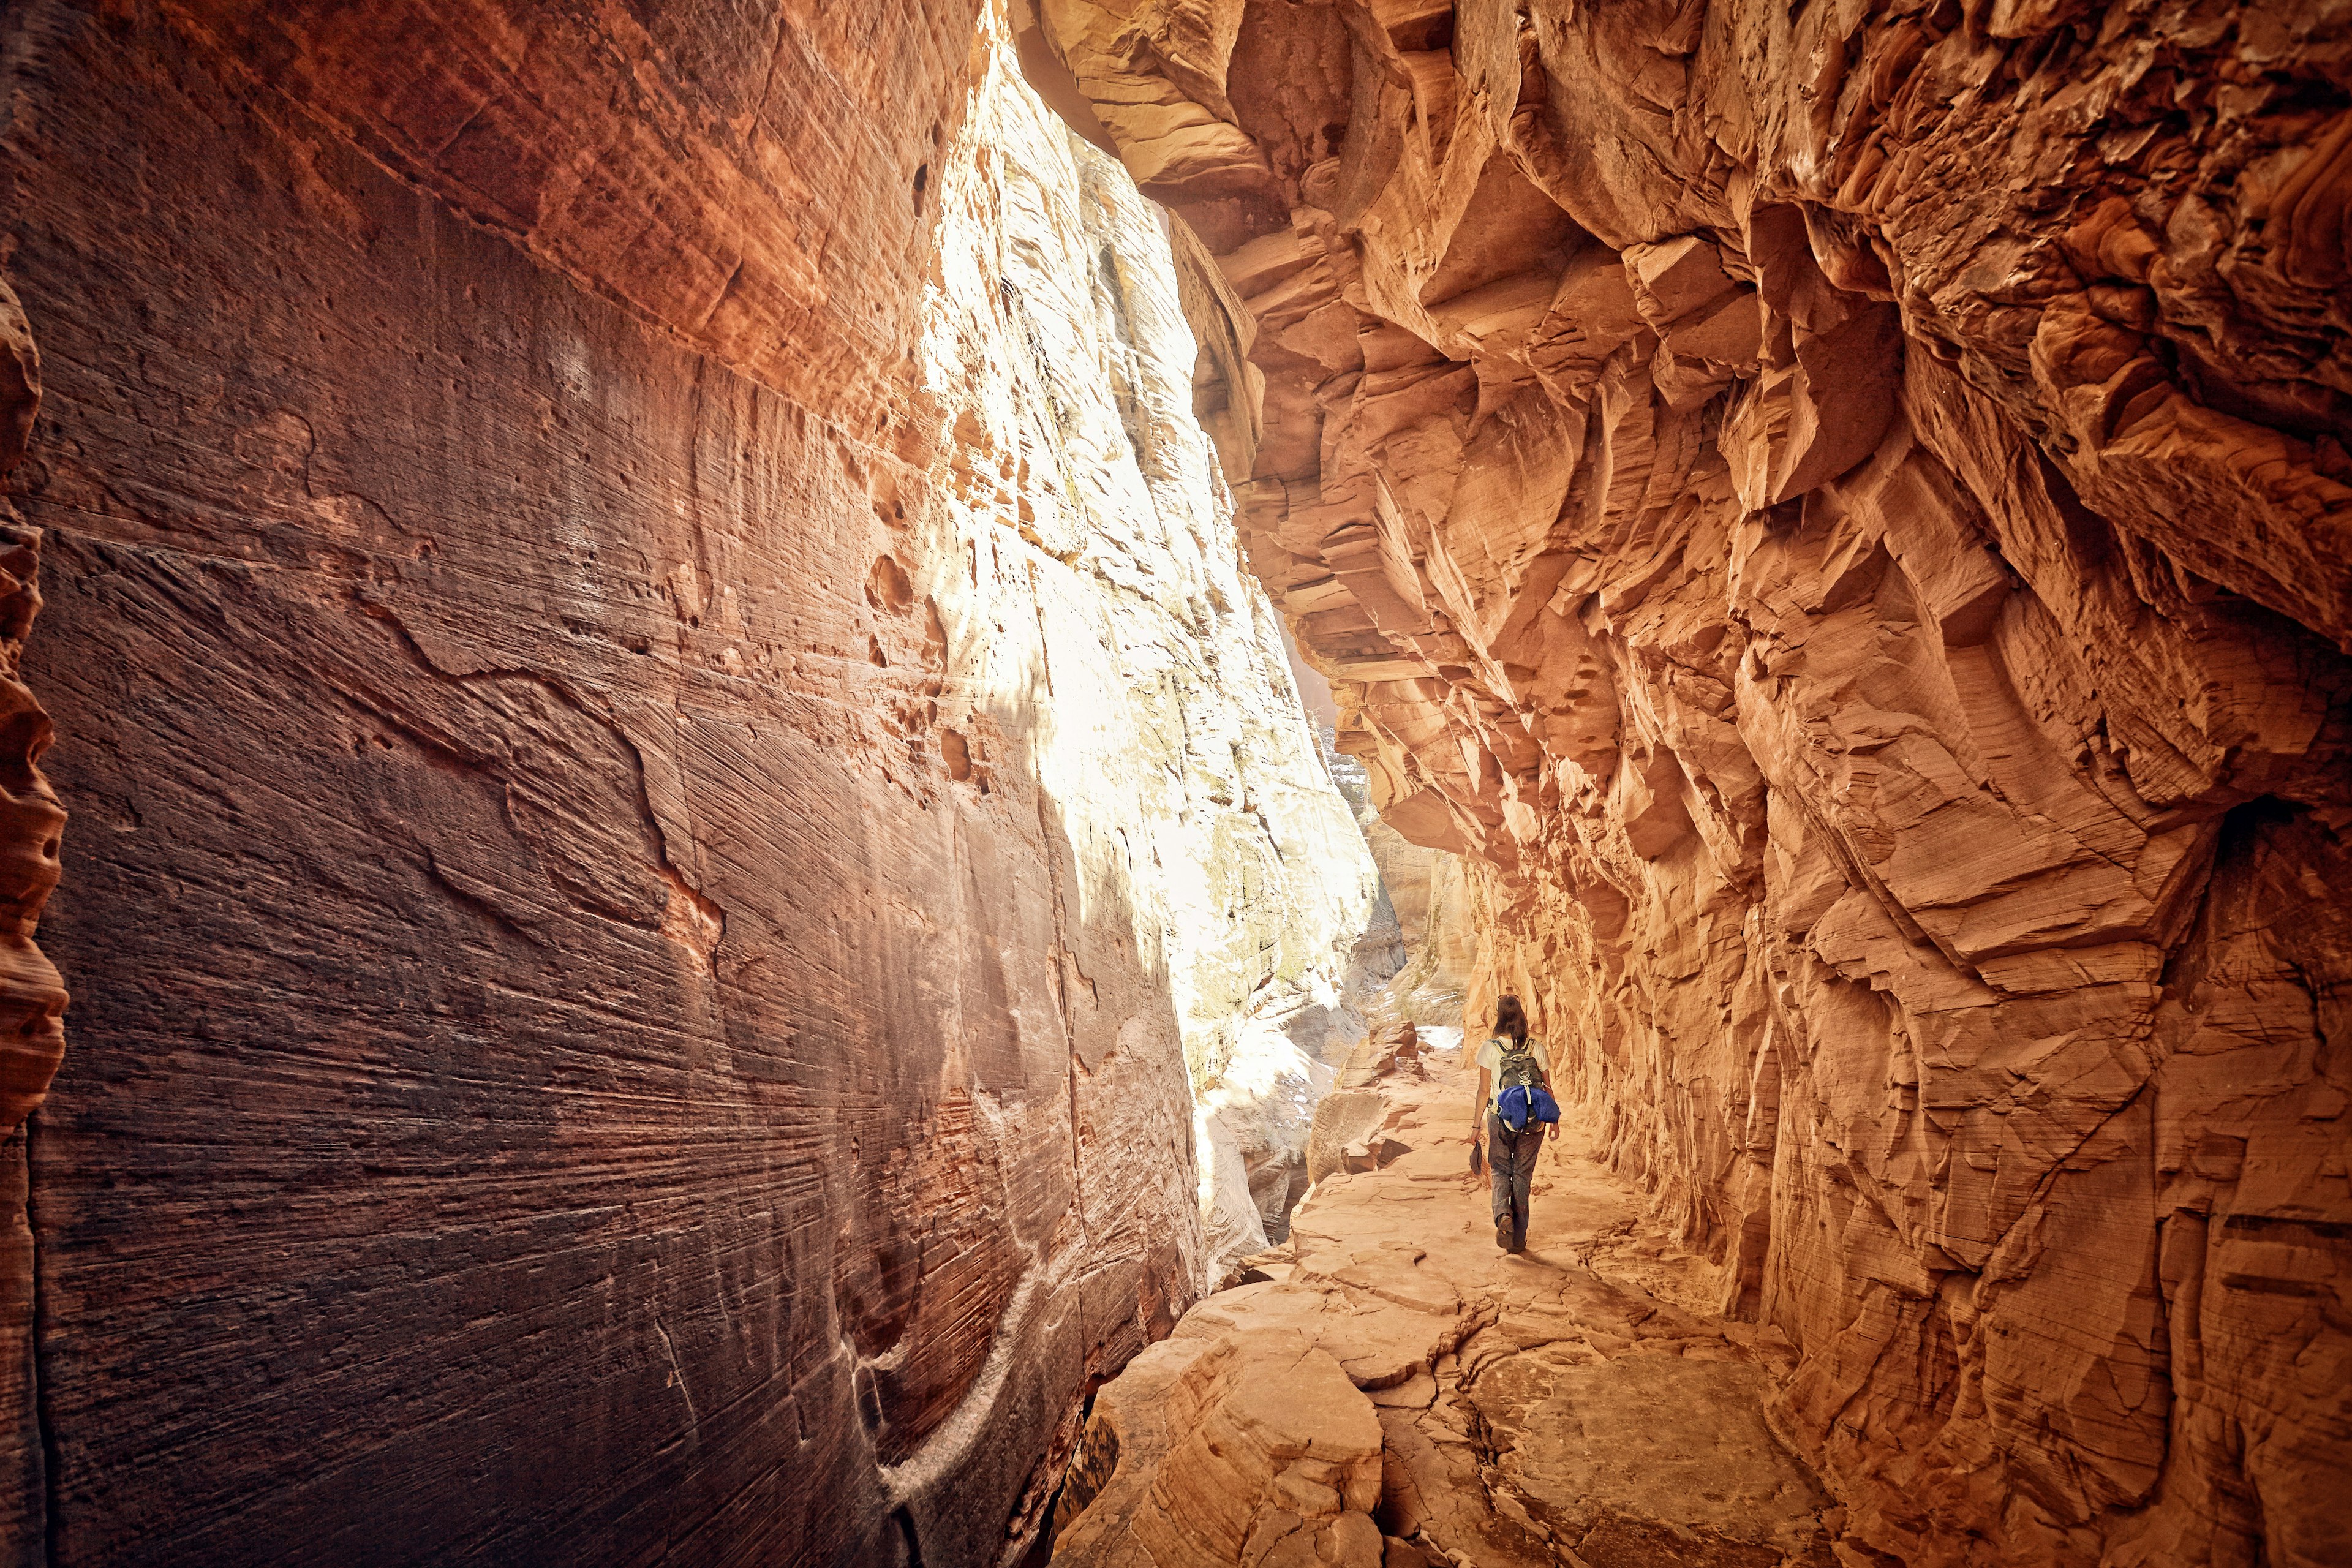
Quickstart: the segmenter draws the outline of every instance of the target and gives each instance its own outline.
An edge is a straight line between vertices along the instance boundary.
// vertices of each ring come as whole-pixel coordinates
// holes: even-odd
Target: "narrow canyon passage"
[[[1605,1172],[1592,1129],[1570,1125],[1539,1160],[1526,1253],[1512,1257],[1495,1244],[1485,1180],[1467,1173],[1465,1139],[1476,1084],[1451,1049],[1396,1048],[1395,1035],[1361,1054],[1347,1089],[1381,1103],[1353,1110],[1369,1169],[1327,1174],[1294,1217],[1288,1246],[1254,1259],[1256,1279],[1209,1297],[1097,1396],[1060,1503],[1054,1563],[1084,1568],[1197,1563],[1401,1568],[1456,1563],[1506,1568],[1823,1568],[1877,1560],[1863,1542],[1842,1539],[1844,1512],[1767,1426],[1767,1403],[1796,1360],[1784,1335],[1713,1314],[1711,1268],[1645,1227],[1643,1194]]]
[[[2352,1560],[2352,8],[2316,0],[21,0],[0,8],[0,1565],[355,1563],[1033,1568],[1042,1562],[1888,1568],[2335,1568]],[[1464,1160],[1473,1048],[1510,995],[1549,1047],[1571,1137],[1540,1169],[1531,1254],[1498,1255]]]

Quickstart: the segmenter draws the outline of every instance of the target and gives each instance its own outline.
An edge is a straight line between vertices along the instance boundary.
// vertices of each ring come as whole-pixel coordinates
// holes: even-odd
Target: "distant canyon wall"
[[[2352,1454],[2352,1197],[2346,982],[2352,973],[2352,14],[2315,3],[1574,0],[1035,0],[1023,54],[1041,89],[1172,209],[1202,355],[1195,393],[1237,495],[1251,563],[1341,706],[1340,734],[1397,833],[1475,859],[1481,926],[1473,1020],[1506,988],[1528,997],[1614,1159],[1721,1268],[1726,1308],[1778,1325],[1803,1352],[1773,1419],[1851,1504],[1853,1533],[1908,1563],[2325,1564],[2352,1554],[2339,1478]]]
[[[0,1266],[0,1539],[11,1562],[639,1562],[985,1564],[1017,1557],[1044,1517],[1087,1387],[1172,1323],[1203,1279],[1192,1103],[1254,997],[1335,983],[1372,900],[1371,868],[1300,716],[1274,617],[1237,559],[1223,489],[1188,406],[1193,359],[1156,212],[1017,89],[1003,33],[972,6],[38,4],[0,20],[6,269],[38,350],[44,400],[6,497],[39,542],[43,610],[22,671],[58,727],[47,765],[73,820],[43,937],[73,994],[65,1065],[7,1153]],[[36,710],[8,685],[11,829],[55,856]],[[0,649],[12,660],[32,605],[29,552],[0,555]],[[57,1041],[36,1027],[5,1061],[12,1112],[39,1098]],[[21,435],[23,346],[0,320],[0,437]],[[10,858],[0,894],[28,925],[49,872]],[[55,980],[19,1010],[55,1025]]]

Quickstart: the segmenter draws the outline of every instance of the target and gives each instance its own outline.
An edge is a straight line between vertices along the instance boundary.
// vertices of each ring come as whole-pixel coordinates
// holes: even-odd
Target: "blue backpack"
[[[1497,1046],[1500,1058],[1496,1079],[1501,1088],[1496,1099],[1496,1111],[1509,1130],[1516,1133],[1525,1131],[1531,1118],[1538,1123],[1555,1124],[1559,1121],[1559,1110],[1552,1096],[1542,1084],[1540,1069],[1536,1063],[1533,1052],[1525,1042],[1496,1036],[1492,1042]]]

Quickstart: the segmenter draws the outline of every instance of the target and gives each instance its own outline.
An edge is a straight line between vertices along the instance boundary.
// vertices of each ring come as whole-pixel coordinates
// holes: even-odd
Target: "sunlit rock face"
[[[35,6],[5,21],[7,269],[43,360],[47,397],[9,499],[39,529],[48,599],[22,673],[58,721],[51,768],[78,834],[44,936],[75,994],[64,1068],[8,1157],[1,1552],[58,1562],[698,1562],[981,1564],[1018,1557],[1045,1515],[1087,1388],[1170,1327],[1206,1276],[1191,1121],[1264,997],[1337,987],[1372,897],[1370,866],[1299,714],[1270,610],[1237,562],[1218,478],[1188,410],[1193,358],[1153,210],[1015,89],[1001,32],[971,8],[391,4]]]
[[[1142,198],[1117,161],[1080,141],[1030,92],[992,21],[982,35],[987,66],[965,136],[947,163],[939,289],[926,320],[921,374],[943,402],[960,401],[956,486],[921,553],[950,574],[972,560],[1033,580],[1044,663],[1013,660],[984,622],[1003,606],[982,600],[947,635],[974,660],[961,689],[996,693],[989,725],[1029,728],[1090,871],[1074,897],[1120,902],[1166,980],[1193,1100],[1205,1279],[1212,1282],[1284,1225],[1315,1103],[1363,1032],[1363,1003],[1388,971],[1373,935],[1380,877],[1301,709],[1273,611],[1237,549],[1231,500],[1191,404],[1196,348],[1180,302],[1161,210]],[[1150,1147],[1107,1156],[1151,1160]]]
[[[2352,689],[2352,338],[2347,331],[2352,22],[2322,5],[1942,4],[1039,0],[1027,59],[1174,212],[1202,355],[1197,395],[1239,499],[1250,562],[1341,703],[1341,734],[1395,831],[1481,867],[1474,1025],[1503,988],[1526,996],[1613,1156],[1720,1266],[1726,1307],[1780,1325],[1803,1352],[1772,1418],[1849,1502],[1858,1537],[1914,1563],[2330,1563],[2352,1551],[2336,1485],[2352,1449],[2341,1406],[2351,1273],[2343,985],[2351,964]]]

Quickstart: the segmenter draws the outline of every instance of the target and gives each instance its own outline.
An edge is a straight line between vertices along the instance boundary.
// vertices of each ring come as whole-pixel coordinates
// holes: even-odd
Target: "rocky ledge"
[[[1405,1152],[1376,1168],[1326,1175],[1294,1216],[1291,1247],[1257,1261],[1265,1279],[1211,1296],[1097,1394],[1059,1507],[1055,1562],[1069,1568],[1189,1568],[1213,1563],[1501,1568],[1579,1563],[1593,1568],[1769,1568],[1878,1562],[1864,1543],[1843,1537],[1845,1513],[1767,1426],[1767,1401],[1796,1360],[1783,1335],[1705,1311],[1713,1268],[1642,1226],[1640,1194],[1608,1173],[1589,1140],[1564,1138],[1539,1163],[1528,1253],[1510,1258],[1494,1247],[1484,1179],[1468,1173],[1465,1140],[1475,1079],[1444,1056],[1382,1050],[1390,1070],[1348,1092],[1381,1100],[1380,1133]]]

